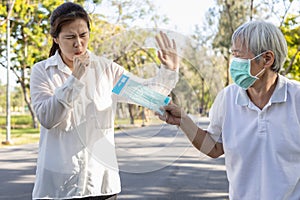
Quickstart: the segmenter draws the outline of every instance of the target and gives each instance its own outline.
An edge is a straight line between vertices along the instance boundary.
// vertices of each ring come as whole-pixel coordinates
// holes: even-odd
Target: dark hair
[[[90,31],[90,19],[87,13],[82,6],[71,2],[67,2],[62,4],[55,9],[52,13],[50,19],[50,34],[52,38],[56,38],[58,37],[61,30],[62,26],[71,22],[79,18],[84,20],[87,22],[87,26]],[[49,57],[55,54],[56,50],[60,49],[59,48],[59,45],[54,42],[54,39],[53,42],[52,46],[50,50]]]

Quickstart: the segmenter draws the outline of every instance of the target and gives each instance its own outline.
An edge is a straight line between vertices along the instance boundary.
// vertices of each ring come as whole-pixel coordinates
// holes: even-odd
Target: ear
[[[275,62],[275,57],[273,51],[270,51],[270,50],[266,52],[263,56],[264,67],[269,68],[271,68],[272,67],[274,62]]]
[[[53,40],[57,45],[58,43],[58,39],[57,38],[53,38]]]

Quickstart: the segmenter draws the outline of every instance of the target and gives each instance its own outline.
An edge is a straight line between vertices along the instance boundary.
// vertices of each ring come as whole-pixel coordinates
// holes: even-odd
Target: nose
[[[74,42],[74,47],[77,48],[82,46],[80,37],[76,37],[75,41]]]

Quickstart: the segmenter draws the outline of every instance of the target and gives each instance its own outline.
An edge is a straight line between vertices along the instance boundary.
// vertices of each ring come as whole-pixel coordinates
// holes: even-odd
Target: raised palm
[[[176,44],[174,40],[175,39],[172,39],[172,43],[170,40],[164,32],[160,32],[160,34],[155,37],[157,43],[160,49],[159,51],[158,49],[158,58],[160,59],[161,63],[165,65],[168,69],[173,70],[174,70],[178,69],[179,65],[179,58],[177,52]]]

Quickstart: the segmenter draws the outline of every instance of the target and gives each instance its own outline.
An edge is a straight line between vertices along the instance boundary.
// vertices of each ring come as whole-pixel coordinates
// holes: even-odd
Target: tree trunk
[[[288,66],[283,72],[282,74],[284,75],[288,74],[291,70],[296,57],[300,51],[300,46],[299,46],[296,52],[292,57]]]
[[[229,56],[224,56],[224,57],[226,61],[226,73],[225,82],[225,86],[228,86],[230,81],[228,80],[230,80],[230,76],[229,72],[230,64]],[[228,48],[227,51],[229,51]]]
[[[128,104],[128,108],[130,117],[130,124],[134,124],[134,118],[132,110],[133,106],[132,104]]]
[[[32,127],[34,128],[38,128],[38,122],[35,112],[34,112],[29,98],[27,94],[26,86],[24,82],[25,81],[20,81],[20,84],[24,95],[24,99],[27,105],[32,118]]]

